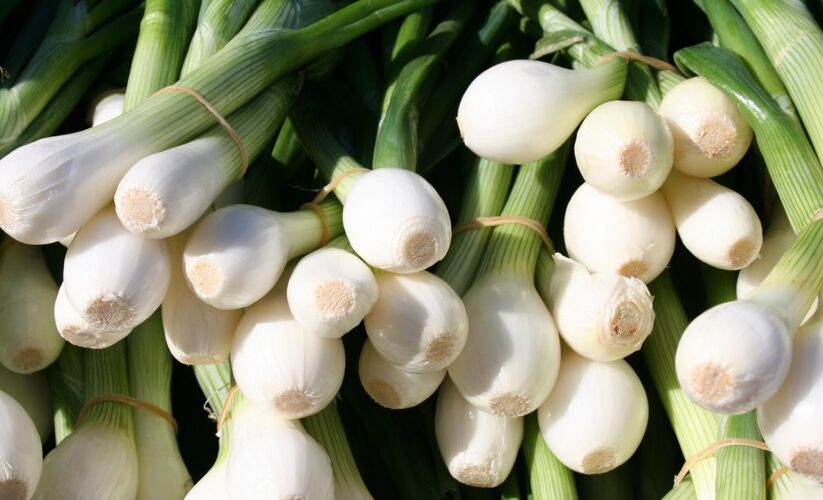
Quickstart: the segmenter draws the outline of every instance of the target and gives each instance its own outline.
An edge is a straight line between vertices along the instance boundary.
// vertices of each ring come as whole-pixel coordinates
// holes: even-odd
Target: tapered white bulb
[[[699,177],[714,177],[726,172],[737,164],[746,152],[753,138],[752,130],[732,100],[703,77],[695,77],[682,82],[667,92],[661,102],[659,111],[670,127],[674,140],[674,168],[688,175]]]
[[[380,273],[377,278],[380,295],[372,310],[365,318],[364,324],[371,344],[390,363],[405,371],[416,372],[436,371],[448,367],[462,351],[468,337],[468,317],[461,299],[444,280],[425,270],[416,273],[406,274]]]
[[[196,222],[214,200],[227,186],[233,176],[227,172],[224,138],[211,134],[173,148],[146,157],[137,162],[125,175],[118,185],[114,198],[118,218],[129,231],[147,238],[165,238],[177,234]],[[198,183],[192,184],[191,179],[196,179]]]
[[[758,257],[763,240],[762,227],[756,212],[749,202],[738,193],[709,179],[691,177],[676,171],[671,173],[662,190],[671,211],[679,236],[686,247],[695,257],[712,266],[727,270],[736,270],[746,267]]]
[[[534,410],[546,399],[556,380],[560,362],[560,340],[551,315],[532,284],[515,277],[501,277],[474,284],[463,298],[469,320],[469,335],[466,345],[460,355],[448,369],[449,375],[461,393],[470,403],[487,412],[506,417],[524,416]]]
[[[648,402],[642,383],[628,364],[622,360],[606,362],[593,361],[582,357],[570,350],[564,350],[557,384],[538,412],[540,431],[549,448],[566,467],[583,474],[601,474],[614,469],[628,460],[638,447],[645,432],[648,418]]]
[[[575,192],[567,205],[564,222],[564,240],[570,257],[584,265],[590,272],[608,272],[636,278],[648,283],[658,276],[665,268],[673,254],[675,243],[675,225],[665,200],[659,191],[637,200],[623,202],[616,200],[584,183]]]
[[[239,323],[233,340],[231,358],[233,374],[240,389],[250,401],[264,407],[281,418],[296,419],[317,413],[332,401],[342,384],[345,365],[345,354],[341,339],[319,337],[310,333],[292,317],[285,294],[275,292],[249,308]]]
[[[22,244],[9,239],[0,251],[0,314],[3,324],[0,330],[0,363],[8,369],[18,373],[30,373],[44,369],[56,360],[65,345],[56,328],[53,316],[43,312],[52,309],[57,293],[57,287],[49,271],[44,257],[40,248]]]
[[[574,131],[586,115],[602,102],[619,97],[625,77],[625,71],[616,71],[607,64],[584,70],[574,71],[541,61],[515,60],[495,65],[478,75],[467,88],[460,102],[457,119],[461,135],[467,147],[480,157],[502,163],[520,164],[538,160],[555,151]]]
[[[29,416],[21,405],[9,395],[0,390],[0,498],[12,500],[27,500],[31,498],[38,484],[43,466],[42,445],[37,429]]]
[[[548,294],[543,296],[556,323],[558,331],[566,343],[580,355],[599,361],[610,361],[623,358],[639,349],[652,330],[655,316],[652,305],[652,298],[646,285],[640,280],[611,273],[589,273],[584,266],[556,252],[553,257],[555,265]]]
[[[220,362],[230,355],[233,336],[243,311],[218,309],[203,302],[191,291],[186,283],[183,267],[183,248],[190,232],[185,232],[168,239],[172,260],[172,268],[170,284],[161,309],[163,326],[167,345],[174,358],[186,365],[208,364]]]
[[[361,258],[372,266],[392,272],[409,273],[425,269],[444,258],[449,247],[451,238],[451,224],[447,208],[438,193],[421,175],[406,170],[393,168],[382,168],[365,173],[357,179],[347,194],[343,212],[343,226],[352,247]]]
[[[68,436],[46,456],[39,485],[34,497],[35,500],[80,499],[134,500],[137,494],[138,476],[137,452],[132,437],[122,429],[106,424],[95,423],[81,426]]]
[[[72,306],[69,302],[65,290],[65,284],[61,284],[54,305],[54,317],[58,333],[68,342],[79,347],[100,349],[108,347],[126,337],[132,330],[131,328],[123,330],[109,330],[97,328],[84,319]]]
[[[753,409],[773,395],[777,391],[784,379],[791,363],[791,326],[779,314],[760,304],[749,300],[737,300],[718,305],[705,312],[692,321],[682,335],[675,356],[676,372],[682,388],[689,398],[701,406],[711,411],[725,414],[741,414]],[[745,343],[747,349],[741,349],[741,343]]]
[[[107,206],[79,231],[66,255],[64,267],[64,286],[69,303],[88,323],[97,329],[120,332],[133,328],[143,322],[160,306],[169,285],[171,270],[170,254],[166,242],[162,240],[147,240],[125,230],[117,218],[113,206]]]
[[[334,483],[330,459],[324,449],[302,429],[298,421],[281,420],[273,413],[252,404],[247,404],[233,415],[231,443],[226,472],[226,484],[230,500],[307,499],[334,499]]]
[[[212,467],[193,487],[185,496],[183,500],[226,500],[229,496],[226,478],[226,473],[228,466],[228,460],[221,460],[216,462]]]
[[[301,258],[288,280],[287,295],[289,306],[296,320],[305,327],[306,331],[323,337],[340,337],[360,323],[373,307],[378,297],[378,284],[371,269],[355,255],[345,250],[337,248],[321,248]]]
[[[506,479],[512,470],[523,438],[523,417],[508,418],[487,413],[478,409],[465,400],[451,381],[447,379],[440,389],[435,414],[435,432],[440,453],[452,477],[464,484],[477,487],[490,488],[498,486]]]
[[[42,442],[46,442],[54,429],[54,414],[52,408],[52,392],[47,377],[47,371],[43,370],[30,374],[18,374],[7,369],[0,364],[0,390],[6,393],[16,400],[25,410],[36,427]]]
[[[764,439],[769,448],[780,460],[794,471],[817,482],[823,482],[823,429],[820,424],[823,419],[823,315],[819,315],[814,320],[799,330],[793,342],[791,366],[781,388],[757,410],[759,426]]]
[[[430,397],[438,389],[446,374],[446,369],[420,373],[414,373],[401,370],[383,359],[367,339],[360,354],[358,370],[361,384],[365,390],[374,401],[385,408],[394,409],[404,409],[418,405]]]
[[[574,148],[576,161],[584,180],[592,186],[616,199],[626,201],[648,196],[660,188],[672,168],[673,156],[673,141],[671,133],[664,120],[648,105],[642,102],[626,101],[609,101],[595,108],[583,121],[577,133]]]

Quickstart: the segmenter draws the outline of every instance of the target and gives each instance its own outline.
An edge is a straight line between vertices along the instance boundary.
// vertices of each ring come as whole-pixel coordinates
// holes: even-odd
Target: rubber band
[[[322,231],[320,240],[318,247],[324,246],[330,240],[330,234],[328,218],[324,210],[320,205],[313,201],[302,204],[299,208],[309,208],[315,211],[319,218],[320,218]]]
[[[370,169],[359,167],[349,169],[341,173],[332,179],[331,179],[329,183],[322,187],[311,203],[317,204],[325,199],[341,182],[352,174],[361,172],[365,173],[370,171]]]
[[[75,427],[79,427],[88,411],[95,405],[106,402],[115,402],[145,409],[169,422],[175,432],[178,433],[178,424],[174,417],[169,413],[161,408],[146,401],[128,396],[117,394],[111,394],[96,397],[88,401],[80,411],[75,423]]]
[[[674,487],[680,484],[694,465],[720,449],[731,446],[746,446],[755,448],[766,451],[770,451],[768,447],[764,442],[750,439],[740,438],[729,438],[716,441],[704,449],[694,455],[687,460],[676,477],[674,483]]]
[[[679,73],[679,70],[673,65],[665,61],[653,57],[647,56],[631,51],[617,51],[606,55],[597,60],[594,65],[596,66],[618,57],[624,58],[629,61],[639,62],[662,71],[669,71]]]
[[[230,411],[231,404],[239,388],[235,384],[229,391],[227,395],[223,408],[221,410],[219,417],[217,421],[217,435],[219,435],[225,422],[228,418]]]
[[[815,222],[819,220],[823,219],[823,208],[816,210],[811,222]]]
[[[224,129],[229,137],[233,140],[239,152],[241,160],[241,175],[245,174],[249,164],[248,154],[244,145],[241,139],[237,133],[229,123],[212,104],[207,101],[204,96],[193,89],[180,85],[175,84],[162,88],[154,93],[151,97],[170,92],[182,92],[192,97],[202,105],[206,110],[210,112],[217,121]]]
[[[553,244],[545,229],[541,223],[533,219],[525,217],[513,215],[497,216],[476,217],[453,227],[452,232],[453,235],[467,230],[491,227],[508,224],[518,224],[526,227],[538,234],[551,253],[555,252]]]
[[[768,479],[766,483],[766,488],[772,487],[783,475],[787,474],[790,470],[787,466],[783,466],[776,470]]]

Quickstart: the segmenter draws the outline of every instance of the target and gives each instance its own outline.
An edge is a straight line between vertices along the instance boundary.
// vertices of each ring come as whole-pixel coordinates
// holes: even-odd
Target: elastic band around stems
[[[551,253],[555,252],[553,244],[545,229],[541,223],[533,219],[525,217],[512,215],[506,216],[498,216],[476,217],[453,227],[452,231],[452,235],[469,230],[498,226],[508,224],[518,224],[526,227],[538,234]]]
[[[311,203],[318,203],[322,201],[345,179],[354,173],[363,172],[363,173],[372,171],[369,169],[360,167],[356,167],[347,170],[341,173],[332,179],[331,179],[329,183],[322,187]]]
[[[321,237],[318,248],[323,246],[330,240],[330,234],[328,218],[322,207],[314,201],[302,204],[299,208],[309,208],[315,211],[320,219],[322,228]]]
[[[687,459],[674,481],[674,486],[678,485],[683,481],[690,470],[695,464],[701,461],[720,449],[731,446],[746,446],[756,448],[765,451],[770,451],[768,447],[764,442],[750,439],[740,438],[729,438],[716,441],[704,449]]]
[[[193,89],[180,85],[175,84],[162,88],[154,93],[151,97],[170,92],[182,92],[192,97],[214,116],[218,123],[223,127],[227,134],[235,144],[241,157],[241,175],[244,175],[249,165],[249,159],[245,146],[237,133],[229,123],[212,104],[207,101],[203,96]]]
[[[772,487],[783,475],[787,474],[790,470],[787,466],[782,466],[773,473],[768,479],[766,483],[766,488]]]
[[[75,427],[79,427],[88,411],[95,405],[106,402],[113,402],[125,404],[135,407],[143,408],[158,416],[163,418],[169,422],[175,432],[178,433],[178,425],[173,416],[161,408],[146,401],[125,395],[115,394],[110,394],[93,398],[86,403],[80,411],[76,420]]]
[[[638,62],[662,71],[670,71],[675,73],[679,73],[679,70],[673,65],[665,61],[653,57],[647,56],[631,51],[617,51],[606,55],[597,60],[594,65],[597,66],[618,57],[631,61]]]
[[[225,422],[228,418],[230,411],[231,404],[235,396],[239,389],[238,385],[234,385],[229,391],[227,395],[223,408],[221,410],[219,417],[217,421],[217,435],[219,435]]]

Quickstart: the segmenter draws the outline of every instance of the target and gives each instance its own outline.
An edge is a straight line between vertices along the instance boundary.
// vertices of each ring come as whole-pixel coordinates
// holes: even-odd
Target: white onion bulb
[[[626,101],[609,101],[595,108],[583,121],[577,133],[574,148],[577,164],[585,181],[599,190],[619,200],[627,201],[650,195],[661,187],[671,169],[673,160],[673,140],[668,127],[663,119],[648,105],[642,102]]]
[[[579,187],[570,200],[566,210],[564,224],[564,240],[570,257],[584,265],[590,272],[609,272],[640,279],[647,284],[664,270],[673,253],[675,244],[675,226],[668,207],[661,193],[657,192],[637,200],[622,202],[598,191],[593,187],[584,183]]]
[[[695,77],[682,82],[667,92],[660,104],[659,112],[669,125],[674,139],[674,167],[687,175],[698,177],[714,177],[726,172],[738,163],[750,145],[753,135],[752,130],[731,99],[702,77]]]
[[[342,340],[315,336],[294,320],[284,294],[275,292],[249,308],[239,323],[233,342],[231,357],[233,374],[240,389],[249,400],[268,409],[281,418],[301,418],[318,412],[333,400],[342,383],[345,365],[345,356]]]
[[[378,273],[377,280],[380,295],[372,310],[365,318],[365,327],[371,344],[388,362],[405,371],[416,372],[437,371],[447,367],[457,358],[466,342],[468,333],[468,320],[466,310],[460,298],[445,281],[425,270],[416,273],[406,274]]]
[[[471,486],[489,488],[499,486],[506,478],[514,466],[523,436],[523,417],[508,418],[487,413],[478,409],[465,400],[451,381],[447,380],[442,386],[438,397],[435,415],[435,429],[438,447],[451,475],[460,482]]]
[[[8,370],[0,364],[0,390],[11,396],[25,409],[38,431],[42,442],[47,441],[54,428],[54,414],[52,408],[52,392],[47,377],[47,372],[42,370],[31,374],[19,374]]]
[[[599,362],[586,359],[569,350],[564,350],[560,371],[554,390],[538,411],[541,434],[551,450],[564,465],[578,473],[587,474],[598,474],[607,472],[626,462],[639,446],[646,428],[648,417],[648,402],[642,383],[628,364],[622,360]]]
[[[54,318],[58,332],[65,340],[76,346],[87,348],[106,348],[124,338],[131,332],[132,328],[111,331],[93,326],[82,317],[71,305],[65,291],[65,284],[61,284],[54,305]]]
[[[351,252],[337,248],[322,248],[306,255],[298,262],[288,281],[287,294],[289,306],[295,318],[307,331],[323,337],[340,337],[358,325],[372,308],[378,297],[378,284],[370,268]]]
[[[601,103],[618,97],[622,93],[625,71],[616,71],[608,63],[590,69],[574,71],[545,62],[528,60],[514,60],[498,64],[486,70],[476,77],[465,91],[458,109],[458,125],[465,144],[479,157],[503,163],[520,164],[538,160],[555,151],[574,131],[589,111]]]
[[[402,371],[381,357],[367,339],[360,354],[358,370],[361,384],[365,390],[374,401],[385,408],[394,409],[403,409],[415,406],[423,402],[435,392],[446,375],[446,370],[417,373]]]
[[[381,168],[367,173],[357,178],[347,194],[343,212],[343,226],[352,247],[362,259],[372,266],[392,272],[409,273],[425,269],[444,258],[451,241],[451,224],[447,208],[437,192],[422,176],[407,170],[392,168]]]
[[[727,270],[736,270],[746,267],[756,259],[760,251],[763,239],[761,223],[754,209],[746,199],[736,192],[708,179],[691,177],[675,171],[671,173],[662,190],[670,208],[679,235],[684,245],[695,257],[712,266]]]
[[[560,346],[559,337],[551,315],[532,284],[515,277],[503,277],[474,284],[463,298],[469,320],[469,336],[465,347],[454,363],[448,369],[449,375],[463,396],[472,404],[485,411],[507,417],[521,417],[534,410],[546,399],[556,380],[560,362]]]
[[[125,99],[125,92],[117,90],[106,94],[93,103],[91,111],[92,116],[91,123],[94,125],[99,125],[117,117],[121,115],[123,111],[123,106]]]
[[[37,429],[29,416],[21,405],[9,395],[0,390],[0,498],[14,500],[27,500],[31,498],[39,482],[43,465],[42,446]]]

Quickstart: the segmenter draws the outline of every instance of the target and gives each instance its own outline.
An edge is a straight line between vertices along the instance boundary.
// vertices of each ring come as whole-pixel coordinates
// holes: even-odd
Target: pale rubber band
[[[765,451],[770,451],[768,447],[764,442],[750,439],[740,438],[729,438],[716,441],[704,449],[689,458],[684,464],[674,481],[674,486],[679,485],[684,479],[694,465],[712,454],[722,448],[733,446],[746,446],[756,448]]]
[[[218,393],[225,389],[230,388],[233,383],[229,382],[218,388],[213,392],[207,396],[206,400],[201,408],[208,414],[208,418],[216,422],[218,418],[218,416],[211,407],[211,400],[218,395]]]
[[[330,240],[330,234],[328,218],[324,210],[320,205],[313,201],[311,202],[307,202],[300,206],[301,209],[308,208],[313,209],[320,219],[322,232],[318,248],[324,246]]]
[[[106,402],[112,402],[126,404],[135,407],[143,408],[156,415],[166,420],[172,427],[176,434],[178,431],[178,424],[174,417],[169,413],[161,408],[146,401],[125,395],[113,394],[96,397],[87,402],[80,411],[75,423],[75,427],[79,427],[87,413],[92,407],[98,404]]]
[[[222,127],[235,144],[240,155],[241,161],[241,175],[245,174],[249,164],[248,154],[244,145],[241,139],[237,133],[229,123],[212,104],[207,101],[204,96],[193,89],[180,85],[175,84],[162,88],[154,93],[151,98],[161,94],[175,91],[184,93],[192,97],[208,111],[209,111]]]
[[[341,173],[332,179],[329,183],[322,187],[311,203],[318,203],[322,201],[345,179],[355,173],[363,172],[363,173],[371,171],[370,169],[359,167],[349,169]]]
[[[766,483],[767,488],[771,487],[784,475],[791,471],[787,466],[783,466],[776,470],[768,479]]]
[[[518,224],[526,227],[534,231],[540,237],[551,253],[555,252],[553,244],[545,229],[541,223],[533,219],[525,217],[512,215],[506,216],[496,216],[476,217],[453,227],[452,232],[453,235],[467,230],[491,227],[509,224]]]
[[[616,51],[599,58],[594,65],[596,66],[618,57],[620,57],[630,61],[638,62],[662,71],[669,71],[679,73],[679,70],[673,65],[665,61],[653,57],[647,56],[631,51]]]
[[[219,435],[222,429],[225,422],[228,418],[230,413],[230,408],[233,400],[235,396],[239,389],[238,385],[234,385],[229,391],[226,398],[223,408],[221,410],[219,417],[217,421],[217,434]]]
[[[816,210],[811,222],[815,222],[819,220],[823,219],[823,208]]]

